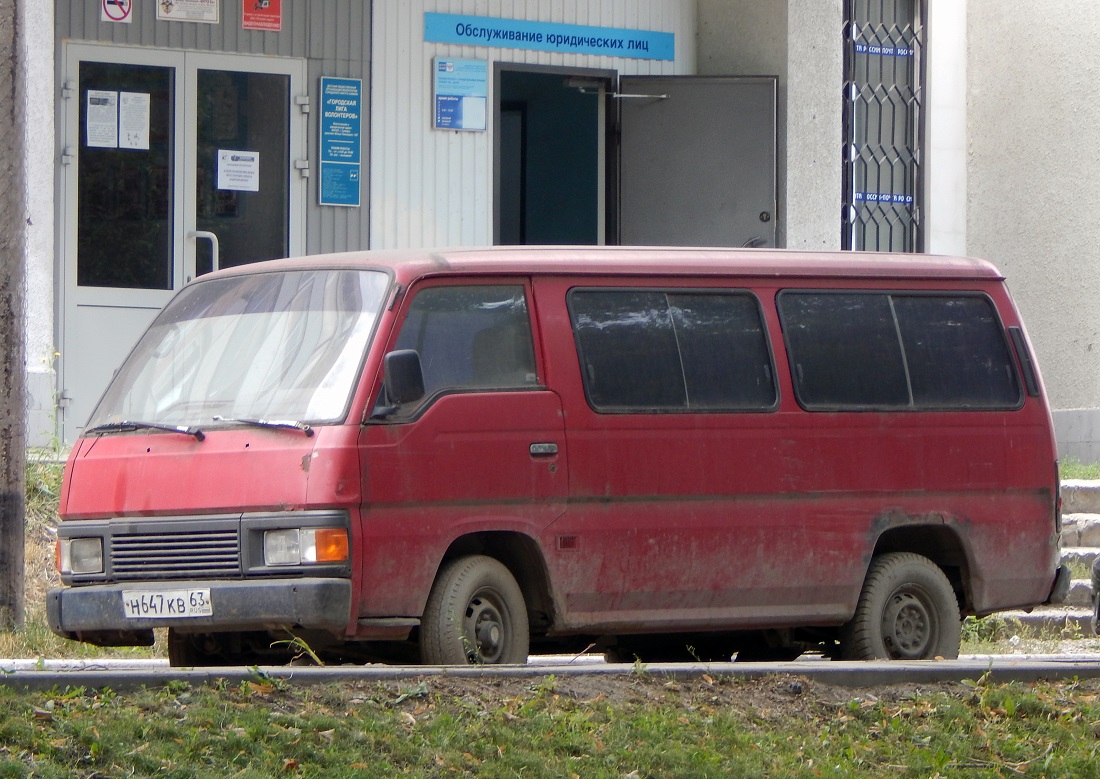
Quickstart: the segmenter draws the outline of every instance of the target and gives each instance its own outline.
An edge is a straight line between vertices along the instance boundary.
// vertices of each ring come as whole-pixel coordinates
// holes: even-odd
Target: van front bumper
[[[341,578],[299,578],[232,581],[219,580],[93,585],[49,590],[47,597],[47,620],[52,631],[60,636],[103,646],[151,645],[153,628],[173,627],[195,632],[231,632],[291,628],[322,630],[338,636],[345,633],[350,620],[351,582]],[[164,616],[133,618],[124,615],[122,591],[167,592],[183,589],[209,589],[213,614],[199,617]]]

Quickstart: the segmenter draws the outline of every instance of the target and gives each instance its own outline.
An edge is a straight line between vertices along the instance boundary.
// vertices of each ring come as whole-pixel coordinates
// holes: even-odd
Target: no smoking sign
[[[101,21],[105,22],[124,23],[130,23],[132,18],[133,0],[100,0],[101,8]]]

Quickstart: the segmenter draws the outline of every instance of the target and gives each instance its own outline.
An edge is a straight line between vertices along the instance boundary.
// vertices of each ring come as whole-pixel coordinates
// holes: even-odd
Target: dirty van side
[[[98,644],[140,644],[166,626],[173,665],[278,661],[297,640],[326,660],[415,659],[432,664],[525,662],[528,652],[594,646],[618,659],[784,659],[812,649],[835,657],[915,659],[957,655],[961,616],[1036,605],[1064,595],[1069,573],[1058,567],[1059,518],[1053,435],[1038,369],[1002,278],[989,264],[968,260],[727,250],[518,248],[393,254],[361,253],[275,262],[212,274],[187,287],[162,313],[119,372],[67,464],[59,539],[64,588],[49,592],[50,626],[61,635]]]

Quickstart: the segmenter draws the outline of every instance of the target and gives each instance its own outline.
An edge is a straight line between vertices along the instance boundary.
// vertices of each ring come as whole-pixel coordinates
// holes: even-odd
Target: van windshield
[[[177,426],[208,426],[223,419],[282,419],[318,423],[343,419],[389,284],[389,275],[379,271],[343,270],[271,271],[199,282],[186,287],[162,310],[117,374],[88,422],[88,429],[129,420]]]

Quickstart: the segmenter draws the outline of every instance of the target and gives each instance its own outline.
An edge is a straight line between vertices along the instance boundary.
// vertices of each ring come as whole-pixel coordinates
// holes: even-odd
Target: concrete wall
[[[25,113],[26,136],[24,142],[27,190],[26,199],[29,221],[26,228],[26,327],[25,350],[27,366],[27,441],[30,446],[46,446],[55,440],[55,354],[57,346],[55,327],[53,168],[54,155],[53,132],[53,3],[39,0],[19,0],[28,86]]]
[[[843,53],[842,44],[843,11],[841,0],[820,0],[810,4],[793,0],[698,0],[698,71],[700,75],[773,75],[778,77],[777,111],[778,245],[796,249],[839,249],[840,232]]]
[[[1100,222],[1095,210],[1100,198],[1100,156],[1096,152],[1096,129],[1100,122],[1100,103],[1095,98],[1100,69],[1094,41],[1100,38],[1100,17],[1093,3],[1076,0],[1019,0],[1007,14],[1003,1],[969,0],[967,21],[968,63],[967,252],[993,260],[1006,274],[1033,341],[1058,423],[1062,453],[1100,461],[1100,447],[1091,431],[1100,428],[1095,409],[1100,403]]]

